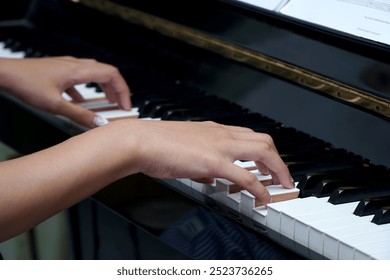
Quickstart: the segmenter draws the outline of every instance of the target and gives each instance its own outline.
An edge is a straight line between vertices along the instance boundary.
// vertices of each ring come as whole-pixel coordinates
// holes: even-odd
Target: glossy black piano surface
[[[79,3],[63,0],[22,2],[25,9],[12,6],[0,23],[0,41],[15,52],[24,51],[30,57],[65,55],[93,58],[116,65],[128,81],[133,93],[133,104],[141,109],[142,114],[169,120],[212,120],[227,124],[240,125],[271,134],[301,189],[301,197],[323,194],[337,184],[326,180],[346,181],[371,186],[386,185],[390,163],[389,151],[390,135],[389,118],[385,115],[326,95],[282,76],[234,60],[209,49],[190,44],[125,20]],[[267,238],[267,230],[258,225],[245,223],[241,217],[206,197],[195,199],[176,180],[158,181],[139,174],[116,182],[91,198],[82,202],[69,210],[73,239],[73,257],[85,259],[127,258],[132,259],[179,259],[183,258],[206,259],[322,258],[316,254],[302,256]],[[164,1],[158,4],[147,1],[136,1],[130,5],[125,1],[102,1],[126,6],[157,16],[201,32],[212,38],[250,50],[361,91],[388,104],[390,99],[390,51],[388,47],[315,29],[265,11],[247,9],[225,1]],[[53,145],[84,130],[69,122],[29,108],[12,99],[0,95],[1,140],[25,154]],[[327,177],[313,174],[328,171]]]

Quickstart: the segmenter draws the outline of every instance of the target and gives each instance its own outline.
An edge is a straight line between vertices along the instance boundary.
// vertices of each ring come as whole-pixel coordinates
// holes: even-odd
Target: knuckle
[[[252,173],[251,172],[247,172],[244,178],[243,177],[243,182],[245,186],[252,186],[256,184],[258,180],[256,176]]]
[[[268,134],[264,134],[263,137],[264,135],[264,142],[267,143],[268,146],[272,146],[274,142],[272,137]]]
[[[262,144],[260,148],[261,149],[261,153],[265,153],[268,154],[272,152],[273,150],[272,144],[266,142],[262,143]]]

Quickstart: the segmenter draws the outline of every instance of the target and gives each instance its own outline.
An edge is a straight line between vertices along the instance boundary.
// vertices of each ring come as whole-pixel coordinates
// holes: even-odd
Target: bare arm
[[[183,122],[161,121],[123,120],[114,122],[102,127],[95,128],[48,149],[16,159],[0,163],[0,241],[9,238],[30,228],[56,213],[69,207],[98,191],[108,184],[125,176],[140,172],[153,177],[164,178],[225,178],[248,190],[265,204],[270,203],[270,197],[265,187],[259,182],[254,174],[233,164],[234,160],[254,160],[261,172],[272,174],[274,182],[279,183],[288,188],[293,187],[288,169],[280,157],[270,136],[254,132],[246,128],[220,125],[212,122]],[[83,125],[93,127],[94,113],[62,99],[61,93],[66,90],[77,102],[82,99],[73,86],[82,83],[94,81],[102,86],[109,100],[119,103],[125,110],[130,108],[129,90],[123,78],[115,67],[92,60],[78,59],[70,57],[13,60],[0,58],[0,86],[21,100],[33,106],[49,112],[66,116]]]
[[[232,164],[237,159],[257,160],[261,169],[265,166],[274,174],[274,178],[287,187],[292,187],[290,175],[287,168],[278,155],[269,136],[252,132],[248,129],[224,126],[210,122],[199,123],[191,122],[170,122],[131,120],[129,121],[118,121],[74,137],[58,145],[31,155],[1,163],[0,168],[0,240],[6,239],[31,227],[56,213],[65,209],[98,191],[111,182],[128,175],[140,172],[157,178],[226,178],[236,183],[263,200],[264,205],[270,201],[269,194],[253,174]]]

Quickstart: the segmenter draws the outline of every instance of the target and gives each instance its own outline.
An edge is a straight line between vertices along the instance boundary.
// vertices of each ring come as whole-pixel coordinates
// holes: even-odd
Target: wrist
[[[92,137],[97,138],[99,143],[97,149],[103,151],[104,156],[106,163],[106,167],[111,170],[112,174],[116,174],[117,179],[133,174],[137,173],[141,171],[141,165],[144,160],[142,156],[144,148],[143,141],[141,141],[139,132],[138,121],[128,120],[121,120],[119,121],[115,121],[101,127],[95,128],[90,131],[91,133],[96,134]]]

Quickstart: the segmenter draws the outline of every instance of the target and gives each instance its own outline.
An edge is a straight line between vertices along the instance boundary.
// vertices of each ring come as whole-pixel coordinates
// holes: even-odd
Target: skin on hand
[[[32,227],[50,216],[71,206],[117,180],[126,176],[140,172],[156,178],[223,178],[231,181],[254,195],[264,204],[269,203],[271,198],[267,190],[252,173],[234,164],[235,160],[248,160],[255,161],[259,170],[265,174],[271,174],[275,184],[281,184],[288,189],[294,187],[287,167],[280,157],[271,137],[265,134],[255,132],[247,128],[221,125],[213,122],[184,122],[140,120],[119,120],[75,136],[60,144],[30,155],[0,163],[0,240],[4,240]],[[96,82],[103,88],[109,101],[118,103],[123,109],[131,109],[130,90],[117,68],[91,59],[78,59],[71,57],[51,57],[53,58],[9,59],[0,59],[0,86],[11,94],[28,104],[51,113],[63,115],[87,127],[94,127],[93,121],[95,113],[63,99],[62,94],[65,90],[76,102],[83,102],[82,97],[73,86],[81,83]]]
[[[141,158],[136,160],[137,170],[152,177],[165,178],[225,178],[247,190],[265,204],[269,203],[271,199],[267,190],[259,181],[253,173],[234,164],[234,160],[250,160],[255,161],[260,171],[265,174],[271,174],[275,184],[281,184],[288,189],[294,187],[289,171],[279,155],[271,137],[267,134],[257,133],[247,128],[221,125],[213,122],[203,122],[143,121],[139,120],[131,124],[118,122],[109,125],[116,126],[123,126],[120,131],[131,129],[138,132],[133,136],[139,139],[138,153]]]
[[[254,132],[246,128],[225,126],[211,122],[185,122],[138,120],[123,120],[116,121],[73,137],[55,146],[30,155],[0,163],[0,229],[0,240],[4,240],[28,229],[52,215],[69,207],[100,190],[109,184],[123,177],[140,172],[156,178],[225,178],[247,190],[260,199],[263,204],[270,203],[270,197],[266,189],[252,173],[234,164],[234,160],[253,160],[262,168],[268,169],[274,178],[287,188],[293,187],[288,169],[279,156],[270,137],[264,134]]]
[[[22,59],[14,59],[0,58],[0,86],[24,102],[39,109],[55,114],[62,115],[80,124],[90,128],[95,127],[94,121],[95,113],[66,100],[61,96],[64,91],[76,102],[84,102],[83,98],[74,86],[80,84],[92,82],[98,83],[105,93],[108,101],[117,103],[123,109],[128,110],[131,108],[130,91],[129,87],[117,68],[111,65],[102,63],[92,59],[80,59],[67,56],[63,57],[30,58]]]

